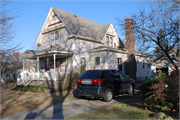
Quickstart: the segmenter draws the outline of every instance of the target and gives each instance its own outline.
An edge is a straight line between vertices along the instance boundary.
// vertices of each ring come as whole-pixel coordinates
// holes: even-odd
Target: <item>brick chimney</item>
[[[129,56],[130,55],[132,54],[135,55],[135,50],[134,35],[134,26],[133,22],[135,22],[129,17],[128,16],[125,20],[125,28],[126,42],[126,49],[129,51],[128,58]]]
[[[126,43],[126,48],[128,51],[127,59],[125,65],[125,70],[126,74],[130,76],[131,78],[136,79],[136,67],[135,52],[135,47],[134,32],[134,26],[133,22],[135,22],[129,17],[128,16],[125,20],[125,27]]]

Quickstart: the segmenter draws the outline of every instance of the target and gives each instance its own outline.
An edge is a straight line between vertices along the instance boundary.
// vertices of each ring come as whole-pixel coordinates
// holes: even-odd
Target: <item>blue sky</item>
[[[15,24],[15,27],[17,27],[17,33],[14,39],[18,44],[20,41],[23,48],[19,51],[24,53],[26,49],[30,50],[35,43],[39,33],[42,27],[50,9],[52,5],[53,6],[66,11],[94,21],[99,23],[104,24],[112,23],[115,28],[116,31],[118,27],[119,26],[116,26],[117,21],[114,19],[118,17],[122,20],[128,16],[130,16],[139,10],[140,6],[142,6],[146,8],[148,2],[142,1],[135,1],[131,0],[121,1],[122,0],[116,1],[106,1],[108,0],[102,1],[103,0],[95,1],[96,0],[90,1],[75,1],[71,0],[65,1],[60,0],[58,1],[43,1],[41,0],[37,1],[31,0],[33,1],[26,1],[28,0],[23,1],[19,0],[20,1],[13,1],[8,5],[7,6],[7,10],[12,10],[13,8],[14,12],[20,11],[20,16],[14,20]],[[124,40],[125,36],[123,36],[117,32],[118,36]]]

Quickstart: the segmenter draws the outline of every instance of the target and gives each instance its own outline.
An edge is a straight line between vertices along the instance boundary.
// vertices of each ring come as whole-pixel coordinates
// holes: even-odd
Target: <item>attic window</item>
[[[75,14],[74,17],[77,17]]]
[[[107,42],[107,46],[109,47],[109,37],[107,36],[106,38]]]
[[[110,47],[112,47],[113,43],[113,39],[114,38],[110,37]]]

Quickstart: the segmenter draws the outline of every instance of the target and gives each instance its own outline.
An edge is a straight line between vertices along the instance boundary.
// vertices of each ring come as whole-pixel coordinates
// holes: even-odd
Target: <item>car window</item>
[[[114,70],[112,70],[112,74],[114,78],[117,78],[118,77],[118,73]]]
[[[100,79],[105,79],[107,76],[109,72],[107,71],[103,71],[101,74]]]
[[[125,76],[122,72],[118,71],[118,73],[121,79],[127,79],[126,74]]]
[[[93,71],[87,71],[80,76],[79,79],[99,79],[101,72],[102,71],[98,71],[97,70]]]

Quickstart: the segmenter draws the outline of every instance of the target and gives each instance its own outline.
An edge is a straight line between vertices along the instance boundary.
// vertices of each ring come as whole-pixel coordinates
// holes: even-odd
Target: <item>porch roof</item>
[[[93,49],[92,49],[89,51],[90,53],[95,52],[106,51],[115,52],[124,53],[128,53],[128,51],[124,50],[122,50],[114,48],[104,46],[101,46],[97,47]]]
[[[26,59],[34,59],[38,57],[44,57],[56,54],[57,55],[71,56],[75,53],[74,52],[66,49],[59,46],[51,46],[53,47],[49,47],[49,48],[37,51],[38,50],[26,50],[21,56],[21,58]]]

